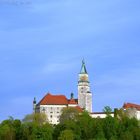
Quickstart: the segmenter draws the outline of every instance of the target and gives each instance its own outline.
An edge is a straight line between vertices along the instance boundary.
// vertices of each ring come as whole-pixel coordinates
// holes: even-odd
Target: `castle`
[[[82,62],[82,66],[79,74],[78,83],[78,99],[75,99],[73,93],[71,93],[71,98],[69,99],[67,99],[65,95],[52,95],[51,93],[47,93],[39,102],[39,103],[36,104],[36,99],[34,98],[33,104],[33,108],[35,112],[43,112],[47,114],[48,119],[50,123],[54,124],[58,124],[59,122],[59,118],[61,114],[63,108],[68,107],[73,107],[79,110],[80,111],[85,110],[89,112],[90,113],[92,113],[92,94],[90,90],[90,84],[86,67],[84,60]]]
[[[92,93],[90,90],[90,86],[89,77],[87,71],[86,66],[84,61],[82,61],[82,64],[78,79],[78,99],[75,99],[73,93],[71,93],[71,98],[69,99],[64,95],[54,95],[50,93],[47,93],[37,104],[35,97],[33,103],[33,108],[34,112],[38,112],[39,113],[43,112],[43,113],[47,114],[47,116],[49,123],[53,124],[57,124],[59,123],[59,119],[62,112],[62,109],[68,107],[73,107],[77,109],[77,110],[81,112],[84,110],[88,111],[91,117],[95,118],[100,117],[100,118],[104,118],[106,117],[106,113],[102,112],[92,112]],[[140,119],[140,106],[138,105],[132,104],[126,105],[126,103],[123,107],[124,110],[129,108],[129,109],[133,109],[133,110],[134,113],[131,113],[131,116],[135,117],[139,119]],[[113,111],[110,115],[113,117],[114,117],[114,113]],[[133,108],[137,109],[135,111]]]

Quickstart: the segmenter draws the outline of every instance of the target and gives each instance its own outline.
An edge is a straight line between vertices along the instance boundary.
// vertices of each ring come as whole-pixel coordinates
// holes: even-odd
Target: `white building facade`
[[[81,108],[77,105],[79,104],[75,101],[77,100],[73,98],[73,93],[71,93],[71,99],[67,99],[64,95],[53,95],[49,93],[47,93],[38,104],[36,104],[35,111],[35,112],[40,113],[45,113],[47,116],[47,120],[48,118],[49,123],[54,124],[58,124],[59,122],[60,116],[62,112],[63,108],[70,107],[74,107],[79,110]],[[34,103],[37,103],[36,102],[35,100]]]

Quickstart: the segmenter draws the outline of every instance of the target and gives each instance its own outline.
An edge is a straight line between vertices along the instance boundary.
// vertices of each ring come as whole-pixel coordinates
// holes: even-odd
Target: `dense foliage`
[[[38,115],[40,114],[34,115],[34,114],[26,116],[23,121],[18,120],[11,117],[9,119],[5,120],[0,123],[0,140],[140,140],[140,130],[139,121],[134,118],[129,119],[127,116],[120,111],[116,112],[115,116],[114,118],[110,116],[108,112],[108,107],[107,109],[107,117],[103,119],[97,118],[91,118],[87,112],[80,113],[80,114],[76,111],[72,109],[65,109],[62,114],[60,118],[61,122],[57,125],[52,126],[54,125],[48,124],[50,123],[44,123],[44,115]],[[46,118],[45,121],[46,122]]]

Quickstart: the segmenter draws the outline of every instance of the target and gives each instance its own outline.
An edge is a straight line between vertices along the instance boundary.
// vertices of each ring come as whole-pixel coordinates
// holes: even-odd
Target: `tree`
[[[80,137],[81,135],[81,139],[86,140],[93,138],[93,134],[94,132],[93,127],[94,129],[93,125],[94,126],[93,122],[93,118],[91,118],[91,115],[90,117],[88,112],[82,112],[78,117],[78,121],[76,123],[80,128],[81,133]]]
[[[108,117],[104,118],[103,125],[105,136],[107,139],[113,139],[117,137],[117,132],[119,124],[118,125],[118,120],[117,119],[110,116],[106,116]]]
[[[13,126],[15,133],[15,139],[18,140],[22,137],[22,133],[21,126],[22,125],[20,120],[16,119],[13,121]]]
[[[44,113],[32,113],[34,114],[30,114],[26,115],[24,119],[23,120],[24,124],[26,122],[34,122],[41,125],[49,121],[48,120],[48,119],[46,114]]]
[[[53,132],[53,127],[49,124],[47,123],[43,125],[41,129],[41,135],[43,139],[44,140],[52,140],[53,138],[53,134],[52,136]]]
[[[12,129],[11,128],[9,125],[5,124],[6,125],[1,126],[0,131],[0,139],[3,140],[14,140],[15,138],[14,130]]]
[[[77,123],[77,121],[75,121],[69,120],[70,121],[66,121],[64,124],[65,129],[70,130],[72,130],[75,138],[74,139],[76,140],[80,140],[81,134],[81,128],[80,127]]]
[[[22,129],[23,135],[21,139],[22,140],[52,140],[53,128],[51,125],[52,124],[44,123],[46,124],[42,124],[40,125],[39,123],[35,122],[26,122],[28,123],[23,123],[22,125]]]
[[[62,113],[60,117],[60,123],[64,123],[65,121],[74,120],[72,121],[77,121],[77,118],[79,114],[79,112],[76,108],[70,107],[66,108],[65,107],[62,111]]]
[[[81,134],[81,130],[80,125],[77,124],[77,121],[69,120],[68,120],[63,123],[59,123],[59,124],[55,126],[53,135],[53,139],[56,140],[57,140],[60,135],[62,132],[62,131],[67,130],[72,130],[72,131],[74,135],[74,139],[77,140],[82,140],[80,138]]]
[[[109,106],[105,106],[103,110],[103,112],[105,112],[107,116],[111,114],[112,110]]]
[[[74,140],[74,135],[72,130],[64,130],[64,132],[63,130],[58,138],[58,140]]]
[[[32,131],[30,137],[32,140],[52,140],[52,137],[53,129],[51,125],[46,123],[47,124],[45,124],[41,126],[40,125],[32,124]]]
[[[93,119],[95,123],[94,123],[93,127],[94,127],[93,133],[94,133],[93,137],[97,139],[95,140],[105,140],[105,136],[103,126],[103,120],[99,118],[94,118],[96,119]]]
[[[9,119],[3,121],[0,126],[0,140],[15,140],[15,131],[13,127],[13,121],[14,121],[12,117],[9,117]]]
[[[133,134],[129,131],[126,131],[122,133],[119,139],[122,140],[134,140]]]
[[[138,128],[135,127],[133,130],[133,132],[134,140],[139,140],[140,138],[140,127]]]
[[[115,109],[114,112],[114,117],[120,120],[122,120],[126,118],[127,116],[124,110],[122,109]]]
[[[58,140],[58,136],[59,137],[61,132],[65,130],[65,125],[61,123],[60,123],[54,127],[53,136],[53,140]]]
[[[49,123],[48,125],[48,123],[47,117],[45,113],[34,113],[32,114],[26,115],[24,119],[23,118],[23,123],[22,127],[23,135],[22,140],[52,140],[53,128]]]

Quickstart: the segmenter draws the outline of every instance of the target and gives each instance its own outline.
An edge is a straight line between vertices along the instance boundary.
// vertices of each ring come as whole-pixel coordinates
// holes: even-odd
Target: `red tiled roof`
[[[83,109],[79,106],[74,107],[80,112],[83,112]]]
[[[140,105],[135,104],[131,103],[124,103],[123,107],[124,109],[133,108],[137,108],[135,109],[140,110]]]
[[[46,95],[45,95],[39,103],[39,105],[67,105],[68,103],[68,102],[67,98],[63,95],[52,95],[49,93]]]
[[[78,103],[74,100],[76,99],[70,99],[69,102],[69,104],[76,104]]]

